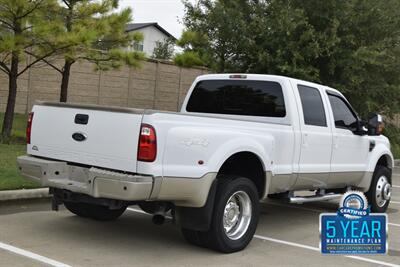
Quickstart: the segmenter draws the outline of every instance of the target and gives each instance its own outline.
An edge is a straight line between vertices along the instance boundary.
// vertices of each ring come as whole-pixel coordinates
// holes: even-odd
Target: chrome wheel
[[[391,185],[388,180],[386,176],[383,176],[379,177],[376,187],[376,193],[375,198],[376,196],[376,202],[379,207],[382,207],[390,200],[391,196]]]
[[[223,220],[223,225],[225,233],[228,238],[232,240],[236,240],[242,237],[246,232],[249,226],[251,220],[252,212],[252,207],[251,200],[247,193],[243,191],[238,191],[233,194],[229,199],[226,204],[224,209]]]

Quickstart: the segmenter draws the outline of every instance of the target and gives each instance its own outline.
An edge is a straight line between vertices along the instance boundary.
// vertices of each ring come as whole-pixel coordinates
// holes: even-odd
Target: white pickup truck
[[[367,122],[361,120],[343,95],[336,90],[322,85],[281,76],[246,74],[201,75],[194,81],[179,113],[126,108],[38,102],[30,113],[27,130],[27,155],[17,158],[19,169],[24,176],[41,182],[42,186],[48,186],[53,196],[53,207],[56,211],[61,203],[75,215],[101,220],[109,220],[118,218],[129,205],[139,205],[144,211],[153,214],[153,222],[162,223],[165,214],[170,211],[180,226],[184,236],[191,243],[225,252],[232,252],[244,249],[254,236],[259,216],[259,201],[272,197],[298,203],[336,198],[349,189],[365,191],[373,212],[385,212],[390,201],[393,160],[388,139],[381,134],[383,128],[381,116],[375,115]],[[314,195],[303,197],[296,193],[302,190],[314,191]]]

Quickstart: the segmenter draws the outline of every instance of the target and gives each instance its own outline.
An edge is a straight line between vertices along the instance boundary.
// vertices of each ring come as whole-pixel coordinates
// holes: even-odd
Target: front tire
[[[123,207],[116,209],[111,209],[106,206],[86,203],[72,202],[64,202],[65,207],[71,212],[81,217],[89,218],[100,221],[108,221],[115,220],[123,214],[127,207]]]
[[[391,192],[391,174],[390,170],[386,167],[382,166],[377,166],[373,176],[369,190],[366,192],[366,196],[371,207],[372,212],[382,213],[386,212],[390,202]]]
[[[198,246],[203,246],[226,253],[230,253],[242,250],[247,246],[252,239],[258,223],[259,215],[259,201],[258,192],[253,182],[246,178],[236,177],[222,177],[219,182],[217,189],[212,220],[209,230],[204,232],[185,229],[181,230],[187,241]]]

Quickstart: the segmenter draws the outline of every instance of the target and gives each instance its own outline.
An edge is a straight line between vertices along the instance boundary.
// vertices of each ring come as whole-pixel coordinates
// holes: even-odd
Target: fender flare
[[[392,169],[394,166],[394,159],[392,154],[385,146],[381,145],[379,145],[374,149],[373,154],[370,159],[368,165],[368,170],[369,172],[373,172],[375,169],[380,158],[384,156],[385,156],[388,161],[388,165],[389,169]]]
[[[362,191],[366,192],[369,190],[373,176],[374,173],[379,160],[382,156],[386,157],[390,171],[393,169],[394,165],[394,159],[391,152],[385,146],[381,145],[374,149],[374,153],[373,154],[369,160],[367,171],[366,171],[362,180],[358,186],[356,186],[362,190]]]

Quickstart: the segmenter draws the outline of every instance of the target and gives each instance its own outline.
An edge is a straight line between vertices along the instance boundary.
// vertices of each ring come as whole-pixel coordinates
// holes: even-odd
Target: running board
[[[340,198],[343,194],[331,193],[328,194],[320,195],[307,196],[301,197],[302,196],[290,197],[289,199],[290,203],[302,204],[303,203],[319,201],[333,200],[334,199]]]

